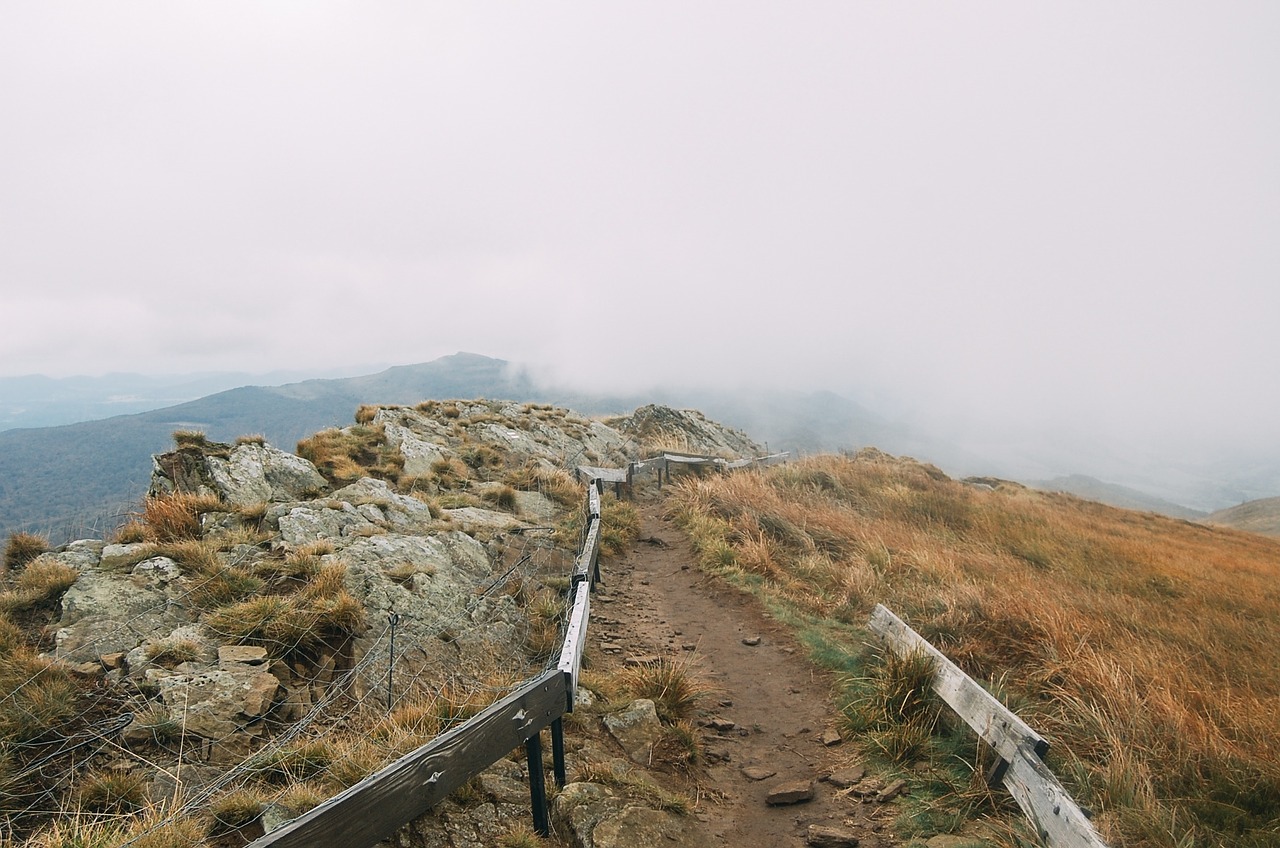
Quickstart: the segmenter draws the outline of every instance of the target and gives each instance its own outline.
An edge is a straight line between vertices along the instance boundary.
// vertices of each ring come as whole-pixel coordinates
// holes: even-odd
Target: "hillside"
[[[1043,481],[1029,481],[1028,486],[1050,492],[1061,492],[1115,507],[1139,511],[1153,512],[1170,517],[1194,520],[1205,518],[1206,514],[1129,487],[1108,483],[1086,475],[1070,475]]]
[[[695,414],[648,407],[609,426],[548,405],[464,400],[359,407],[354,425],[322,430],[303,439],[295,456],[252,436],[221,444],[189,431],[178,436],[176,448],[157,457],[143,513],[108,541],[79,541],[47,551],[37,538],[10,537],[0,578],[0,769],[0,843],[47,845],[239,846],[302,813],[462,721],[544,667],[560,644],[569,567],[578,541],[584,489],[566,470],[575,460],[619,467],[649,451],[643,437],[628,435],[662,421],[660,436],[700,453],[756,450],[749,438]],[[503,760],[429,815],[430,846],[456,848],[517,838],[529,797],[519,770]],[[642,810],[686,829],[672,809],[687,809],[686,802],[638,777],[613,789],[632,806],[596,807],[593,822]],[[599,539],[605,556],[626,549],[636,536],[635,508],[606,496]],[[580,731],[574,752],[584,770],[614,755]],[[611,687],[620,693],[635,684],[620,674]]]
[[[703,566],[754,591],[803,633],[815,652],[846,674],[851,686],[849,725],[910,770],[922,759],[941,767],[971,758],[934,723],[899,723],[867,710],[863,682],[877,677],[864,626],[874,603],[887,604],[979,681],[986,681],[1052,742],[1049,764],[1095,817],[1095,823],[1116,846],[1276,846],[1280,841],[1280,644],[1272,635],[1280,610],[1280,542],[1007,484],[967,485],[930,466],[866,450],[855,457],[817,457],[757,474],[691,481],[676,494],[681,521],[697,541]],[[950,815],[940,800],[932,815]]]
[[[1264,535],[1280,537],[1280,497],[1273,497],[1246,502],[1237,506],[1211,513],[1203,519],[1207,524],[1229,527],[1240,530]]]

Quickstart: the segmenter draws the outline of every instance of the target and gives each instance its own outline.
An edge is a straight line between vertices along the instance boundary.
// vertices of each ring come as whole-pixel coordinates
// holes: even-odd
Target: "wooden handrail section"
[[[877,603],[869,622],[869,629],[898,657],[922,652],[934,662],[933,689],[996,753],[1003,763],[999,778],[1022,809],[1042,841],[1055,848],[1107,848],[1085,813],[1072,799],[1042,760],[1049,747],[1048,742],[886,607]]]

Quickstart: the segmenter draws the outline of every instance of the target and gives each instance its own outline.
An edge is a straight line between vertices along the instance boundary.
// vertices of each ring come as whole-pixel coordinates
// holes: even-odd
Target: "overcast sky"
[[[531,364],[566,381],[634,388],[672,379],[830,387],[983,426],[991,419],[1032,427],[1064,419],[1131,438],[1274,440],[1280,421],[1280,3],[860,3],[194,3],[166,2],[5,3],[0,10],[0,375],[247,370],[420,362],[463,349]]]

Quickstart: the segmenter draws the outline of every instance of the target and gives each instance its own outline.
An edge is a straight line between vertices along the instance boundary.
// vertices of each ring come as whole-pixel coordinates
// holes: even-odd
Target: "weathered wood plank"
[[[572,712],[576,695],[590,613],[590,587],[588,582],[583,581],[576,584],[573,603],[567,624],[565,636],[557,669],[566,675],[567,702],[565,710]]]
[[[1003,783],[1021,807],[1042,840],[1055,848],[1107,848],[1106,844],[1081,809],[1068,794],[1035,751],[1023,745],[1016,753],[1003,777]]]
[[[251,843],[252,848],[364,848],[387,838],[403,825],[420,816],[476,774],[508,754],[565,712],[566,700],[565,674],[553,669],[493,705],[465,723],[454,728],[293,821]]]
[[[574,583],[585,579],[589,579],[598,559],[600,528],[600,518],[591,518],[587,532],[580,552],[575,559],[575,563],[571,578]]]
[[[1042,756],[1049,748],[1048,742],[961,670],[944,655],[884,606],[878,604],[870,617],[869,628],[901,657],[920,650],[935,661],[934,690],[1005,762],[1011,762],[1021,746],[1025,744]]]
[[[600,493],[595,485],[589,485],[587,495],[587,506],[588,518],[593,518],[598,519],[601,514],[601,502]]]
[[[626,470],[624,469],[589,466],[578,466],[576,470],[578,478],[586,482],[592,482],[596,480],[602,480],[606,482],[626,482]]]

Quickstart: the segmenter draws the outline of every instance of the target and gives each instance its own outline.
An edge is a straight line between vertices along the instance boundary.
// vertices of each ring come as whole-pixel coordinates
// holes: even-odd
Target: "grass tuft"
[[[45,537],[35,534],[24,532],[16,532],[9,536],[5,549],[3,560],[3,567],[5,572],[10,573],[18,571],[41,554],[49,550],[49,543]]]

